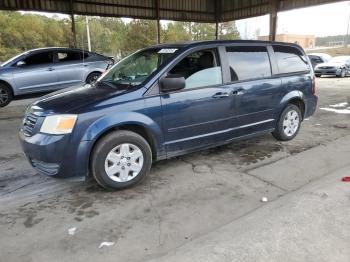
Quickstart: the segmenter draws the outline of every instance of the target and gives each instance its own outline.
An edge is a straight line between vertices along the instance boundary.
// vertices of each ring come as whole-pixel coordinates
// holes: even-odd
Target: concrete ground
[[[350,96],[350,79],[322,78],[317,80],[317,91],[319,98],[319,108],[313,117],[304,121],[300,133],[293,141],[282,143],[275,140],[269,135],[156,163],[152,168],[150,176],[134,188],[118,192],[106,192],[92,181],[88,183],[67,182],[39,175],[31,168],[22,155],[16,135],[25,107],[34,99],[17,100],[0,111],[0,255],[4,261],[116,261],[332,261],[350,261],[349,245],[350,219],[348,209],[350,184],[340,182],[341,176],[350,175],[350,116],[349,112]],[[113,242],[113,246],[98,248],[103,241]],[[76,227],[75,235],[68,235],[68,229]],[[269,202],[261,202],[261,197],[267,197]]]

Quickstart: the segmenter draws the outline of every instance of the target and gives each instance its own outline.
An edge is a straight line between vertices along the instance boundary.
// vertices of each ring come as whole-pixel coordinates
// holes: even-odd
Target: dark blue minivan
[[[245,138],[269,132],[277,139],[284,141],[294,138],[298,133],[302,120],[314,113],[317,103],[314,74],[309,60],[300,46],[286,43],[255,41],[202,41],[184,43],[159,45],[141,50],[123,59],[100,77],[94,84],[62,90],[43,97],[28,107],[19,134],[23,149],[31,164],[39,173],[56,177],[93,176],[100,185],[107,188],[121,189],[132,185],[143,179],[150,170],[152,162],[195,151],[228,143],[236,139]]]

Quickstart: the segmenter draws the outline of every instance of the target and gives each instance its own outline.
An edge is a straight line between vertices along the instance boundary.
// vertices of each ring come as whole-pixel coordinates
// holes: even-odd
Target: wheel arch
[[[87,73],[85,80],[86,83],[87,81],[87,80],[91,74],[96,73],[104,74],[102,73],[105,71],[101,70],[95,69]]]
[[[152,154],[152,159],[156,159],[157,157],[157,142],[154,136],[151,131],[144,126],[138,123],[124,123],[126,124],[122,124],[111,127],[107,129],[102,132],[95,138],[91,147],[89,160],[91,159],[91,155],[95,147],[99,141],[109,134],[116,131],[121,130],[130,131],[135,133],[139,135],[145,139],[147,141],[151,148]]]
[[[151,148],[152,154],[152,159],[155,160],[161,159],[165,154],[163,147],[163,138],[160,126],[151,119],[145,115],[139,113],[133,112],[129,112],[126,114],[115,114],[114,116],[104,117],[100,118],[90,125],[86,130],[81,140],[84,141],[90,141],[87,153],[88,168],[90,168],[90,165],[92,153],[95,147],[100,140],[107,135],[118,130],[128,130],[136,133],[143,137],[149,144]],[[130,121],[131,118],[134,121]]]
[[[278,118],[279,120],[280,115],[284,109],[288,104],[293,104],[299,107],[299,108],[301,112],[303,120],[304,119],[306,111],[306,105],[305,98],[304,94],[300,91],[294,90],[296,91],[293,91],[284,96],[282,100],[281,100],[279,113]]]

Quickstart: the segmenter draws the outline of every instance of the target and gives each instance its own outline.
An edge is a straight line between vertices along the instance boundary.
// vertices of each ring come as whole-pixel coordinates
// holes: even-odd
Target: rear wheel
[[[275,129],[272,134],[276,139],[283,141],[287,141],[293,139],[297,134],[300,128],[302,116],[301,117],[301,112],[299,107],[293,104],[289,104],[283,111],[277,124]]]
[[[101,73],[99,72],[92,72],[94,73],[90,73],[87,78],[86,81],[87,84],[92,84],[96,82],[97,80],[101,75]]]
[[[91,169],[93,175],[96,181],[103,187],[111,189],[123,189],[131,186],[141,181],[149,172],[152,162],[152,152],[150,147],[146,140],[141,136],[133,132],[121,130],[122,131],[116,131],[107,135],[100,140],[95,147],[92,154]]]
[[[11,102],[13,98],[13,94],[11,88],[4,84],[0,83],[0,107],[3,107],[7,105]]]

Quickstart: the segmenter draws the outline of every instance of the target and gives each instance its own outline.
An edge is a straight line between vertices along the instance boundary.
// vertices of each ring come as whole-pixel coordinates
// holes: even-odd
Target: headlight
[[[71,133],[73,129],[77,119],[77,115],[67,114],[63,115],[56,115],[46,116],[40,130],[40,132],[50,134],[57,134],[55,135],[62,134],[66,134]]]

